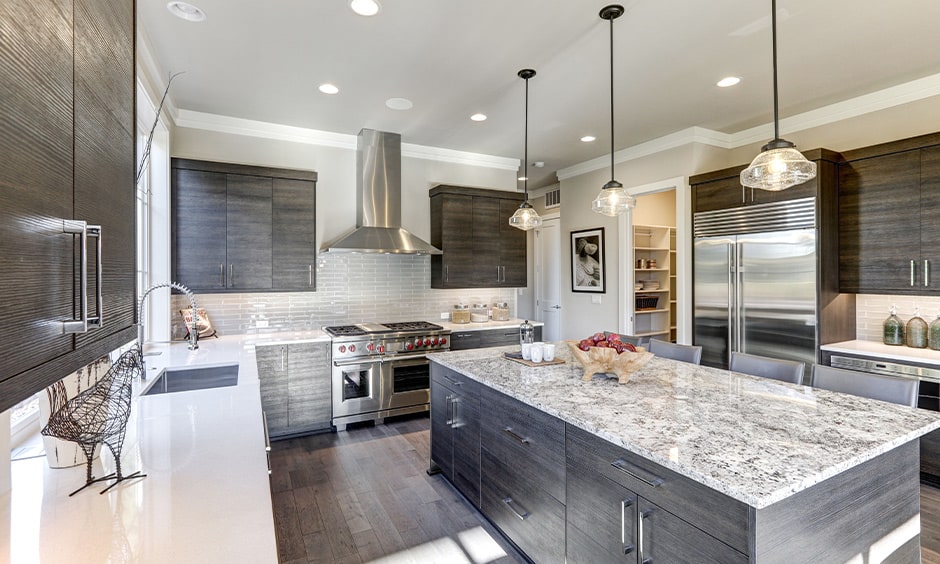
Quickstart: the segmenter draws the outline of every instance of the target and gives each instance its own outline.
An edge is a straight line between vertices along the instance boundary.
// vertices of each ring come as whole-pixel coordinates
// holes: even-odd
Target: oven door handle
[[[398,356],[383,356],[381,359],[382,362],[400,361],[415,360],[426,360],[426,357],[423,353],[418,355]]]
[[[366,366],[374,364],[380,364],[382,360],[371,360],[362,359],[358,360],[355,360],[343,362],[333,361],[333,365],[336,367],[341,367],[357,365],[361,365]]]

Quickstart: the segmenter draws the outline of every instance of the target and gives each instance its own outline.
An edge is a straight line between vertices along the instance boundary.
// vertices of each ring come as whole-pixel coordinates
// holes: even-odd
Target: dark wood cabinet
[[[526,232],[508,226],[508,221],[522,201],[522,195],[509,192],[452,186],[440,185],[431,189],[431,244],[442,250],[444,254],[432,256],[431,288],[519,287],[527,285],[526,250]]]
[[[930,271],[940,265],[939,236],[935,220],[940,211],[940,144],[940,135],[935,134],[909,140],[904,140],[846,153],[846,162],[840,168],[840,200],[839,215],[840,237],[840,287],[844,292],[931,295],[940,293],[940,279]]]
[[[331,394],[330,343],[291,343],[289,344],[257,346],[256,353],[261,399],[270,436],[276,438],[301,435],[331,428],[332,411]]]
[[[480,508],[481,476],[480,443],[480,398],[479,385],[460,374],[436,364],[431,364],[431,459],[462,494],[476,507]]]
[[[173,278],[194,290],[206,292],[244,292],[278,290],[297,291],[315,289],[316,246],[315,241],[315,191],[316,173],[180,159],[172,159]]]
[[[134,1],[81,0],[74,2],[9,0],[0,5],[0,21],[4,21],[0,42],[0,82],[3,86],[3,102],[0,106],[0,148],[4,162],[0,170],[0,283],[3,298],[0,337],[5,346],[0,354],[0,411],[134,338],[135,269],[134,102]],[[97,252],[97,238],[88,239],[87,299],[91,315],[102,309],[102,325],[82,334],[63,333],[62,322],[79,317],[81,257],[79,237],[62,232],[65,219],[101,226],[101,257]],[[103,266],[101,279],[95,275],[99,262]]]
[[[518,327],[501,327],[503,328],[466,330],[456,330],[451,332],[451,350],[461,350],[490,347],[517,345],[519,341],[519,332]],[[534,331],[534,338],[537,342],[542,340],[542,326],[535,326]]]

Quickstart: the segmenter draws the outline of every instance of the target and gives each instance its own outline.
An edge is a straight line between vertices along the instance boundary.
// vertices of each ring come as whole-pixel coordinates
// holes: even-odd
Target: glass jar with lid
[[[883,322],[883,343],[887,345],[892,345],[896,346],[905,344],[904,325],[902,321],[897,316],[897,310],[896,306],[892,306],[889,317]]]
[[[472,305],[470,312],[470,316],[471,322],[478,323],[487,322],[489,319],[487,304],[483,303],[476,303]]]
[[[937,318],[930,324],[928,332],[928,347],[934,350],[940,350],[940,314],[938,314]]]
[[[927,348],[927,338],[928,326],[924,319],[919,316],[918,308],[915,308],[914,316],[908,322],[906,326],[906,346],[914,348]]]
[[[458,324],[465,324],[470,322],[470,309],[468,305],[464,303],[459,303],[454,306],[454,309],[451,315],[451,322]]]
[[[497,302],[493,304],[492,310],[492,321],[509,321],[509,306],[508,302]]]

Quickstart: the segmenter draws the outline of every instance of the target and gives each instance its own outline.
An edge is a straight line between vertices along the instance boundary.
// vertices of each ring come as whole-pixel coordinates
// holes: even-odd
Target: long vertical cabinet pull
[[[220,287],[225,287],[224,265],[223,263],[220,263],[219,268],[219,273],[220,278],[219,279],[219,283]]]
[[[459,413],[458,408],[460,400],[458,395],[453,395],[451,402],[451,428],[456,428],[460,426],[459,421]]]
[[[734,320],[735,302],[734,298],[735,292],[735,280],[734,243],[729,243],[727,249],[727,262],[728,266],[727,285],[727,301],[728,305],[727,316],[727,332],[728,352],[729,356],[727,361],[730,365],[730,352],[736,350],[735,339],[735,327]]]
[[[623,554],[629,554],[633,551],[635,547],[632,541],[631,535],[627,532],[627,515],[626,515],[628,508],[632,507],[633,503],[631,499],[623,499],[621,502],[621,526],[622,540]]]
[[[286,367],[286,358],[285,351],[286,353],[286,348],[285,346],[281,346],[280,351],[280,371],[284,371]]]
[[[910,260],[910,286],[913,287],[915,286],[915,260],[911,259],[913,260]]]
[[[309,265],[308,266],[308,286],[312,287],[313,285],[313,271],[312,264],[311,264]]]
[[[101,227],[89,225],[83,220],[63,220],[62,233],[80,236],[80,263],[79,318],[63,321],[63,333],[67,334],[78,333],[85,333],[92,329],[100,328],[103,322],[102,285],[103,279],[102,274],[103,270],[102,263]],[[88,236],[97,238],[96,280],[97,284],[96,316],[89,319],[88,310],[88,279],[87,275],[88,255]]]
[[[229,268],[229,287],[233,287],[235,286],[234,281],[234,263],[230,263]]]
[[[646,556],[644,540],[644,523],[651,513],[651,510],[647,510],[639,512],[638,527],[638,561],[642,564],[649,564],[652,560]]]
[[[453,428],[454,424],[454,420],[452,403],[455,395],[449,394],[445,398],[445,412],[446,416],[445,420],[445,424]]]
[[[929,281],[929,260],[925,259],[924,259],[923,263],[924,275],[924,287],[929,287],[930,282]]]
[[[96,311],[95,316],[88,319],[89,329],[98,329],[102,327],[103,323],[103,279],[102,230],[100,225],[88,225],[87,228],[88,237],[96,237]]]

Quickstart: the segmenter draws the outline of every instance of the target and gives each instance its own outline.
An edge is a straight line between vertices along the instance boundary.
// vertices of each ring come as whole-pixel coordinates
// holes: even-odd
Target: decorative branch
[[[167,84],[159,105],[156,111],[155,119],[148,136],[136,176],[135,184],[139,184],[142,175],[150,155],[153,138],[156,128],[159,122],[160,115],[173,80],[178,76],[185,73],[185,70],[174,74],[170,74]]]

